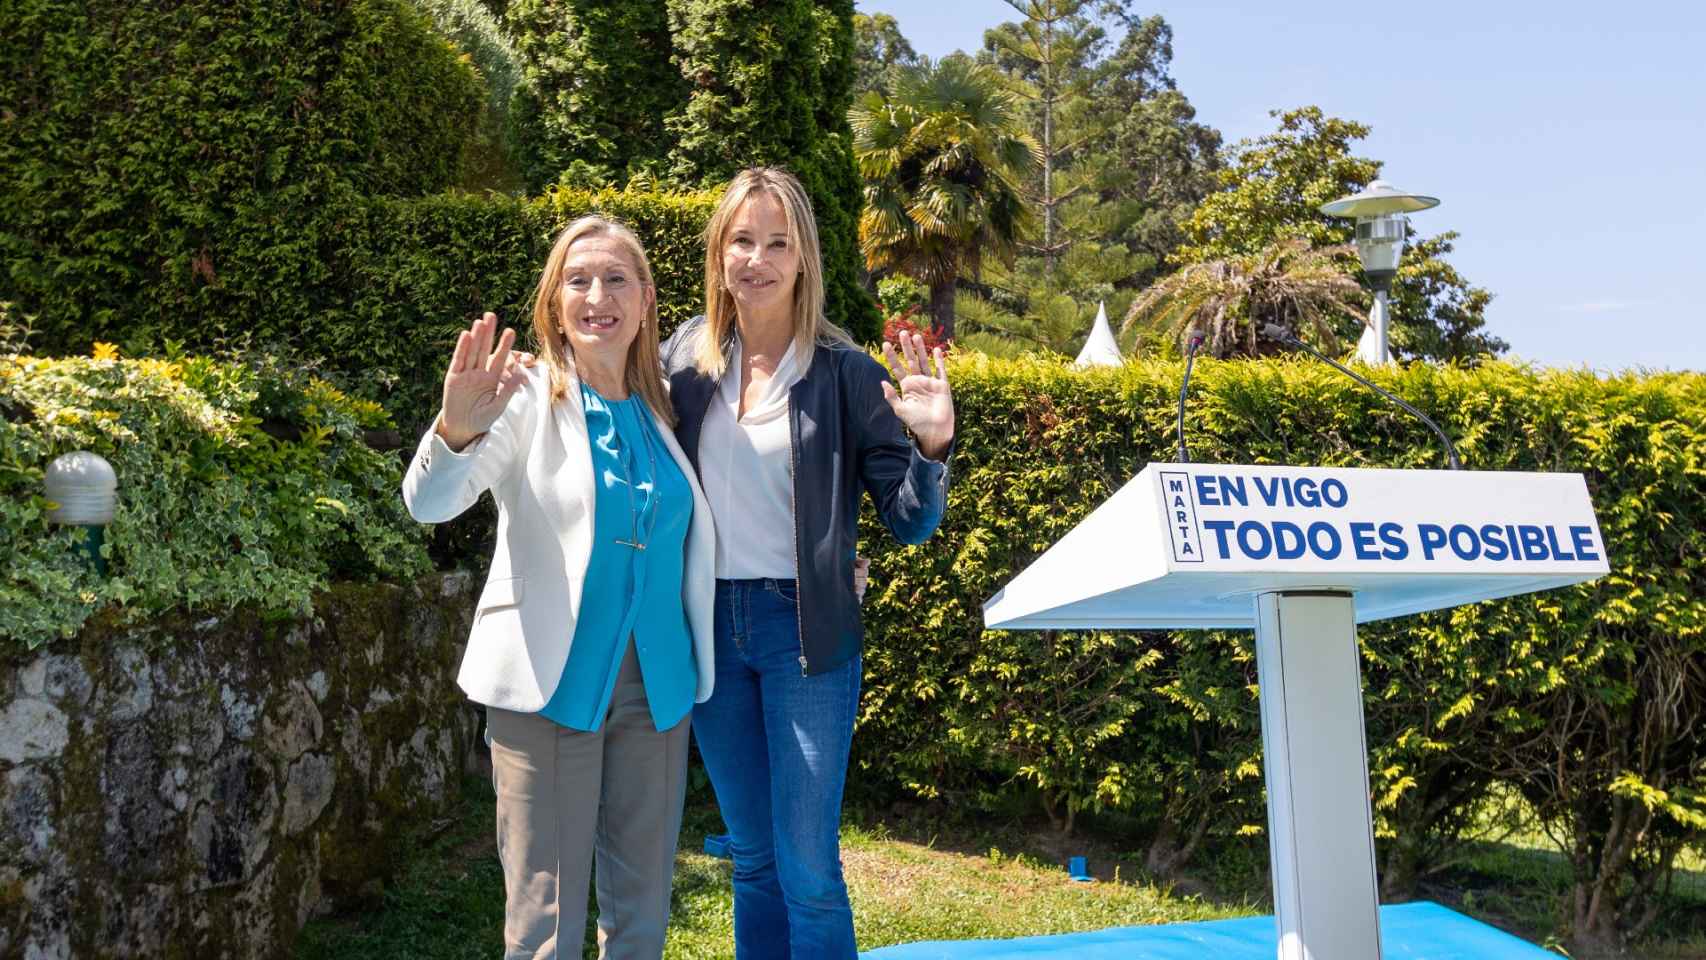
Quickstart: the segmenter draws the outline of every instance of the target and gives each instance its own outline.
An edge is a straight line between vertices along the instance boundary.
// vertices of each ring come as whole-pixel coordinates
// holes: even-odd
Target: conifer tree
[[[523,89],[513,109],[520,166],[533,190],[563,179],[579,185],[621,184],[639,173],[659,173],[671,146],[663,118],[687,96],[687,83],[675,67],[665,0],[510,0],[503,8],[503,24],[523,62]]]
[[[779,166],[797,175],[812,198],[822,247],[828,317],[865,341],[878,336],[875,305],[860,284],[857,224],[862,186],[854,167],[847,113],[853,95],[853,0],[777,0],[764,4],[761,16],[750,0],[666,0],[677,68],[690,88],[685,99],[665,120],[674,145],[669,154],[668,176],[684,185],[720,185],[741,169],[753,165]]]

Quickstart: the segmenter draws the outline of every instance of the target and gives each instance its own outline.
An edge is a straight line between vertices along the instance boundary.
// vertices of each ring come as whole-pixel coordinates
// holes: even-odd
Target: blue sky
[[[1358,154],[1385,161],[1384,178],[1403,189],[1442,197],[1442,206],[1412,217],[1422,235],[1457,229],[1462,235],[1452,260],[1467,279],[1494,292],[1488,328],[1511,343],[1513,356],[1557,367],[1706,369],[1706,22],[1706,1],[1636,0],[1620,4],[1491,0],[1400,4],[1170,0],[1142,10],[1163,15],[1175,30],[1173,75],[1204,121],[1218,128],[1229,143],[1273,129],[1268,110],[1309,104],[1374,127]],[[859,11],[891,13],[918,52],[935,57],[980,46],[983,29],[1015,16],[1002,0],[858,0]]]

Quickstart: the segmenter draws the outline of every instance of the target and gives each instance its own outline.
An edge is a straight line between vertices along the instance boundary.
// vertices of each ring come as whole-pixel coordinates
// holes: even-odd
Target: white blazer
[[[572,376],[568,399],[549,403],[549,377],[543,369],[533,370],[485,436],[456,453],[429,427],[403,479],[402,495],[414,519],[431,524],[455,518],[491,489],[498,507],[497,542],[457,681],[470,698],[485,705],[522,712],[538,712],[553,696],[570,652],[592,547],[595,491],[587,425],[580,392]],[[691,466],[670,429],[653,415],[659,433],[692,490],[694,509],[687,537],[682,597],[691,633],[698,677],[696,701],[705,702],[713,688],[714,529],[710,509]]]

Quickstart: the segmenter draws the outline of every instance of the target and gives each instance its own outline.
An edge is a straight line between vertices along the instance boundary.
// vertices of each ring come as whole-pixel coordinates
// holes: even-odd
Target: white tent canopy
[[[1111,330],[1105,308],[1105,303],[1099,303],[1098,312],[1091,331],[1082,349],[1073,363],[1079,367],[1102,366],[1120,366],[1124,361]]]

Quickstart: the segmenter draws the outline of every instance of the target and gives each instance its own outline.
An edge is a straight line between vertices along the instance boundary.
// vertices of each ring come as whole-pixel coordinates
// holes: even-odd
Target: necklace
[[[640,423],[641,438],[648,458],[648,474],[652,483],[643,500],[637,508],[634,502],[634,464],[629,461],[627,445],[622,443],[620,433],[616,429],[616,413],[611,401],[605,400],[600,393],[600,398],[611,417],[612,427],[617,446],[618,460],[623,464],[624,474],[623,481],[629,507],[630,523],[630,538],[626,540],[618,538],[614,541],[617,545],[626,546],[638,551],[644,551],[655,529],[656,510],[652,509],[647,520],[644,539],[640,538],[639,517],[647,512],[648,507],[653,507],[657,496],[657,477],[656,458],[649,431],[644,423]],[[582,381],[581,388],[584,411],[589,404],[588,387]]]

